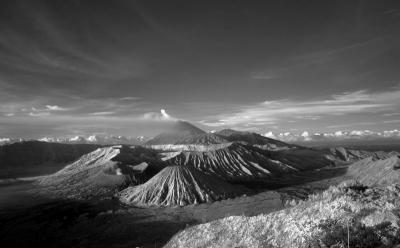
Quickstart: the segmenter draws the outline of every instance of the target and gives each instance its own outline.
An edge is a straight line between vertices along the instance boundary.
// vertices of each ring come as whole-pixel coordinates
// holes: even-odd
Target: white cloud
[[[0,138],[0,143],[3,142],[8,142],[12,139],[8,138]]]
[[[146,113],[143,115],[143,119],[148,120],[176,120],[176,119],[172,117],[167,113],[165,109],[161,109],[160,112],[161,113],[152,112]]]
[[[169,113],[168,115],[165,109],[161,109],[160,111],[163,117],[163,118],[167,119],[171,118],[170,117]]]
[[[36,117],[41,117],[48,116],[51,114],[48,112],[31,112],[30,111],[29,116]]]
[[[274,133],[270,131],[266,133],[265,132],[264,136],[270,138],[276,139],[276,136],[273,134]]]
[[[67,109],[61,107],[57,105],[46,105],[46,109],[52,111],[63,111]]]

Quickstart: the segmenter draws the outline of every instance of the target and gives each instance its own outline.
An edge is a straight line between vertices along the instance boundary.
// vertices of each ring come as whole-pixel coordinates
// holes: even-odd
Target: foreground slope
[[[41,190],[64,197],[71,198],[84,198],[109,196],[127,185],[143,183],[160,170],[164,165],[155,151],[141,147],[137,147],[133,148],[120,146],[115,146],[111,147],[101,148],[83,156],[75,162],[54,174],[42,178],[38,180],[38,184],[42,186]]]
[[[393,247],[400,242],[397,236],[400,232],[398,230],[400,203],[400,186],[392,186],[384,189],[374,188],[367,189],[360,185],[352,184],[348,185],[343,184],[338,187],[333,187],[319,195],[315,195],[309,200],[301,203],[291,208],[264,215],[260,215],[252,217],[234,216],[191,227],[175,235],[165,247],[285,247],[289,248],[316,247],[347,247],[347,241],[346,222],[350,223],[351,230],[350,247]],[[334,230],[339,230],[336,234]]]
[[[128,188],[119,193],[120,200],[125,204],[141,206],[172,206],[176,205],[180,206],[201,203],[210,202],[229,198],[243,194],[246,190],[240,187],[231,185],[216,177],[206,174],[188,166],[168,166],[161,171],[147,182],[141,185]]]

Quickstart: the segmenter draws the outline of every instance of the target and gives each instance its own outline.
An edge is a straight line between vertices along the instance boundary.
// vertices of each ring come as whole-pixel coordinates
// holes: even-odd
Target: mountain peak
[[[183,140],[185,140],[193,136],[206,134],[206,132],[188,122],[180,120],[178,120],[173,122],[168,131],[165,132],[158,135],[152,139],[147,142],[146,144],[150,145],[169,144],[176,144]]]

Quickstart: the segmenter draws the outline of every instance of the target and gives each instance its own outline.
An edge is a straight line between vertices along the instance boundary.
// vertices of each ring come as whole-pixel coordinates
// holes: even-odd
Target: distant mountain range
[[[367,130],[337,131],[325,133],[304,131],[300,133],[284,132],[279,133],[269,132],[262,134],[225,129],[217,131],[206,132],[188,122],[180,120],[169,121],[167,131],[166,131],[154,137],[139,136],[103,135],[94,134],[89,136],[80,135],[76,136],[60,137],[43,137],[36,140],[53,143],[89,144],[108,145],[122,144],[133,145],[157,145],[200,144],[204,145],[219,144],[236,141],[242,141],[261,146],[263,145],[282,146],[287,143],[309,146],[340,146],[353,145],[400,144],[400,130],[395,129],[378,132]],[[0,138],[0,145],[32,140],[33,139],[13,138]]]

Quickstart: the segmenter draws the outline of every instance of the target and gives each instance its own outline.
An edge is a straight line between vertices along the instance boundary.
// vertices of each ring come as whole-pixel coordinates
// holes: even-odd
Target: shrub
[[[349,223],[349,235],[350,233],[349,246],[352,248],[373,248],[382,247],[380,248],[392,247],[400,243],[400,231],[398,230],[396,231],[390,222],[385,222],[372,227],[368,227],[364,225],[359,222],[355,223]],[[320,227],[323,231],[324,234],[321,240],[322,243],[328,247],[347,247],[347,243],[348,235],[347,226],[333,221],[328,221],[320,225]]]

